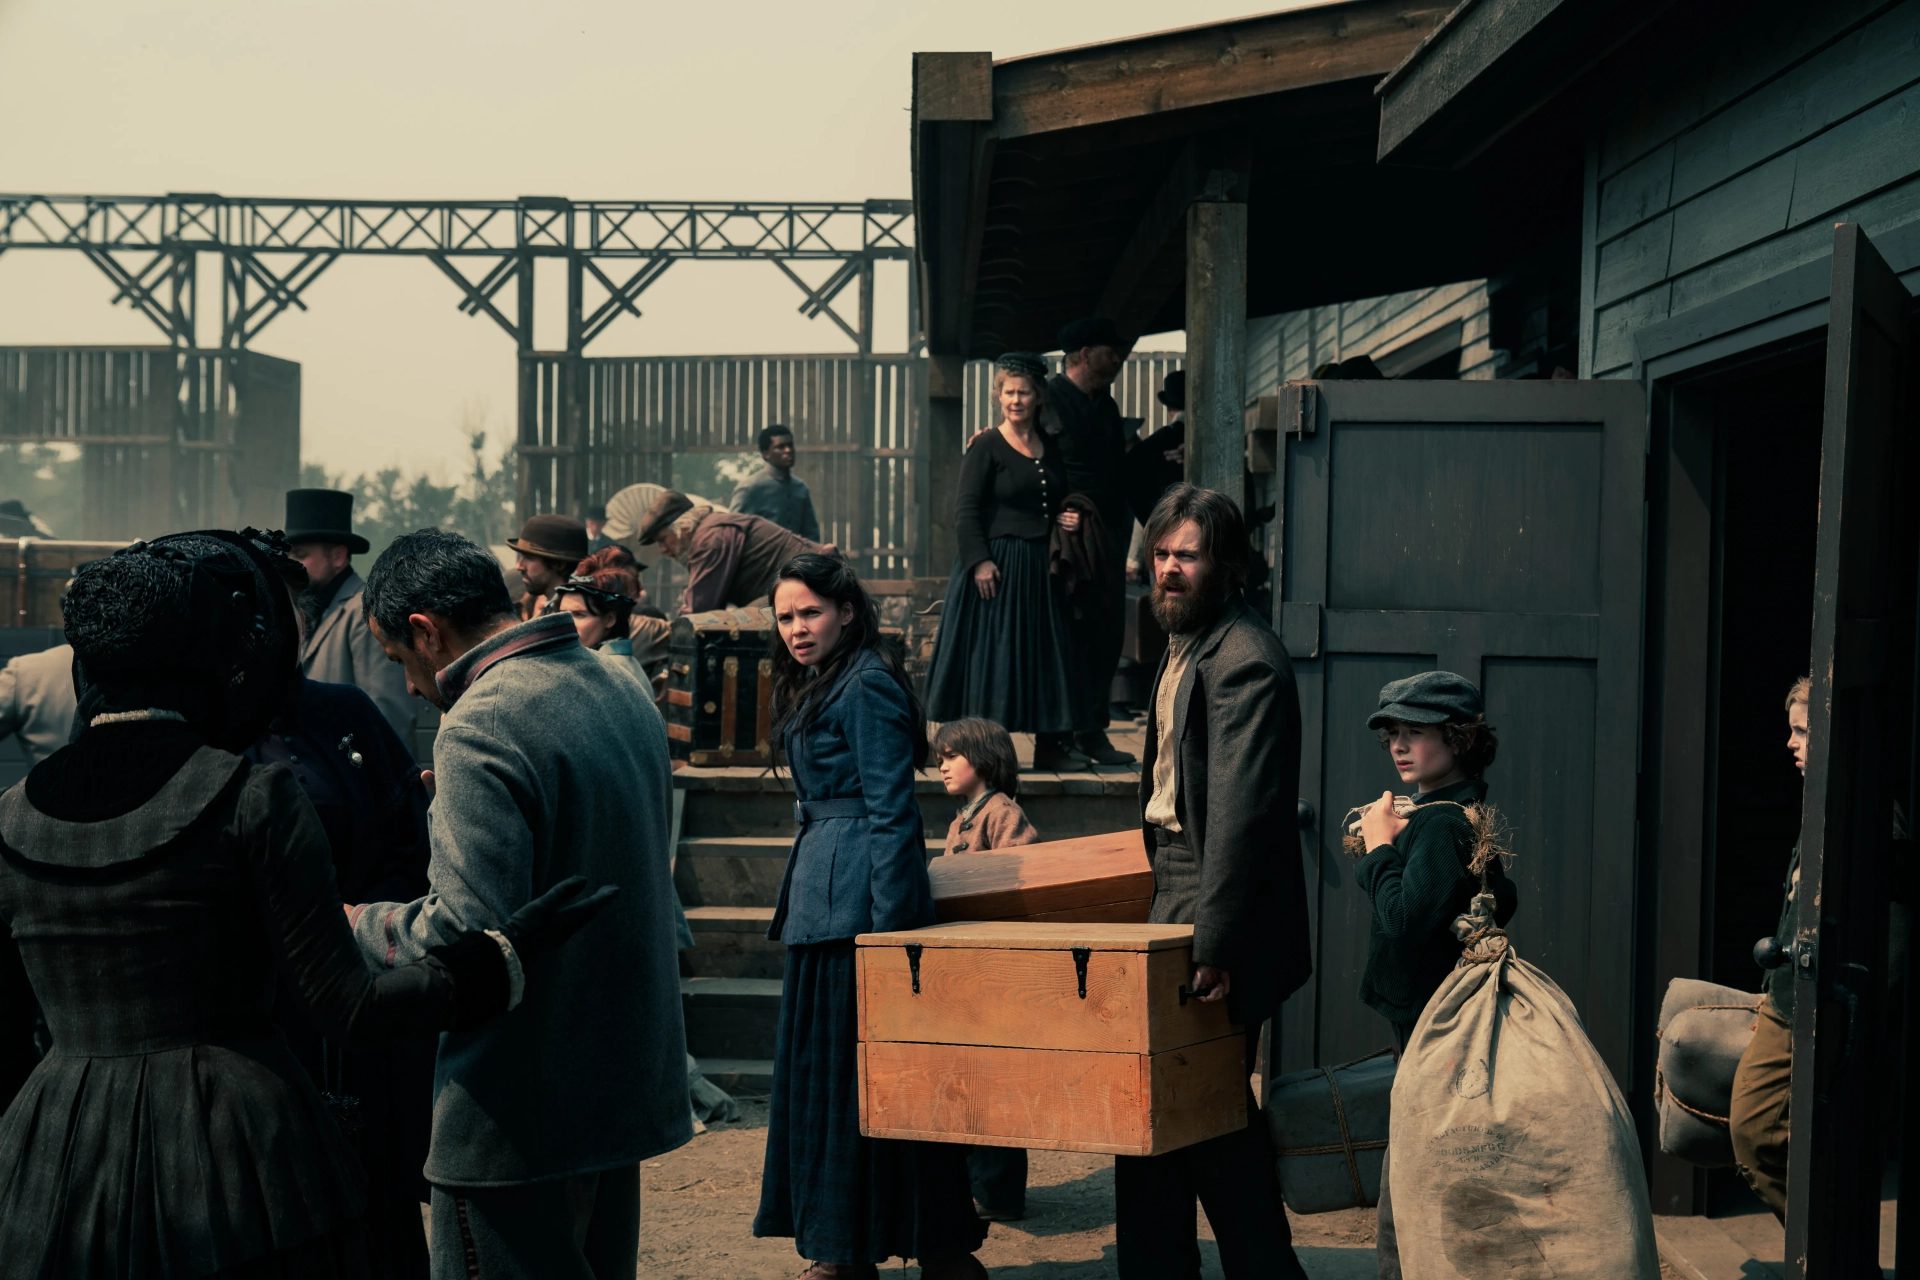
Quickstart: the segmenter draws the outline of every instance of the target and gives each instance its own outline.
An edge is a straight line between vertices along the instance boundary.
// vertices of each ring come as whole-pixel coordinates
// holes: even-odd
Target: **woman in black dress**
[[[929,715],[940,723],[974,716],[996,722],[1010,731],[1036,734],[1034,767],[1048,771],[1084,766],[1087,760],[1072,750],[1071,737],[1081,718],[1072,660],[1072,644],[1061,593],[1048,568],[1052,525],[1077,529],[1079,513],[1061,509],[1068,494],[1064,464],[1038,427],[1045,403],[1046,362],[1036,354],[1015,351],[997,360],[993,388],[1003,418],[997,429],[982,433],[971,445],[962,466],[955,521],[960,553],[949,581],[927,685]]]
[[[364,1177],[341,1131],[270,1018],[277,966],[288,974],[324,1033],[354,1045],[471,1026],[512,1007],[528,966],[598,911],[610,889],[580,900],[577,878],[524,909],[497,931],[470,933],[415,964],[372,975],[347,930],[325,830],[286,764],[251,764],[238,753],[257,741],[280,706],[295,665],[296,624],[275,546],[252,532],[183,534],[132,547],[80,569],[63,604],[84,731],[0,798],[0,967],[26,975],[32,990],[0,1005],[0,1039],[13,1049],[32,1037],[36,1000],[52,1042],[0,1120],[0,1278],[116,1277],[335,1278],[367,1275]]]
[[[922,815],[914,796],[914,775],[927,757],[925,722],[897,654],[882,643],[875,606],[850,566],[838,557],[803,553],[781,567],[772,596],[777,629],[772,655],[777,738],[793,779],[800,822],[769,935],[787,947],[757,1236],[792,1236],[801,1255],[813,1261],[802,1280],[877,1280],[877,1264],[895,1256],[919,1259],[924,1280],[987,1280],[973,1253],[988,1230],[973,1211],[965,1148],[946,1144],[868,1139],[860,1135],[857,1072],[858,1021],[854,938],[861,933],[922,927],[935,922]]]

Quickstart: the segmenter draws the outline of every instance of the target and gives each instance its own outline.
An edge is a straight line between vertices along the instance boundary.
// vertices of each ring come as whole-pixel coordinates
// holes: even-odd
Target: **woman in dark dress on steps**
[[[0,1005],[0,1042],[31,1039],[36,1000],[53,1041],[0,1120],[0,1277],[360,1278],[367,1274],[364,1176],[331,1114],[270,1018],[277,967],[287,973],[325,1034],[355,1045],[472,1026],[512,1007],[528,966],[594,915],[613,890],[579,899],[580,881],[563,884],[494,931],[469,933],[416,964],[372,975],[346,927],[325,830],[285,764],[251,764],[238,753],[257,740],[281,704],[295,662],[296,628],[275,545],[252,531],[178,535],[129,548],[79,570],[63,605],[84,731],[0,798],[0,963],[26,975],[32,990]]]
[[[896,653],[882,644],[875,607],[850,566],[837,557],[804,553],[781,567],[774,591],[773,701],[777,737],[792,775],[800,824],[768,936],[787,945],[757,1237],[791,1236],[811,1265],[801,1280],[877,1280],[877,1265],[894,1256],[919,1259],[924,1280],[987,1280],[973,1255],[988,1231],[974,1213],[964,1146],[864,1138],[859,1131],[854,937],[860,933],[922,927],[935,922],[923,819],[914,796],[914,774],[928,757],[924,718]]]
[[[962,464],[955,516],[959,553],[949,580],[927,684],[929,716],[939,722],[978,716],[1014,732],[1036,734],[1034,768],[1051,771],[1084,768],[1089,762],[1072,748],[1072,732],[1083,726],[1072,659],[1073,648],[1061,591],[1050,574],[1049,553],[1053,526],[1078,529],[1080,514],[1062,509],[1069,492],[1063,461],[1038,427],[1045,406],[1046,364],[1037,354],[1015,352],[996,361],[993,389],[1003,421],[973,441]]]

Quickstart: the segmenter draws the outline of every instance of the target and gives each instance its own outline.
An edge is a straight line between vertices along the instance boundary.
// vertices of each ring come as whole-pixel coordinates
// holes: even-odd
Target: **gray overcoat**
[[[437,1057],[431,1148],[424,1176],[442,1187],[514,1185],[619,1168],[681,1145],[692,1137],[677,951],[677,903],[669,872],[670,769],[664,721],[640,685],[579,644],[570,615],[562,613],[519,623],[491,636],[441,673],[442,690],[455,698],[441,725],[434,755],[436,794],[429,811],[429,893],[420,901],[354,907],[354,934],[375,967],[405,964],[471,929],[497,928],[528,901],[570,875],[583,875],[592,887],[615,883],[622,892],[600,916],[557,951],[529,963],[523,1003],[475,1031],[443,1035]]]
[[[414,747],[412,732],[415,705],[407,690],[406,678],[400,666],[388,660],[362,613],[363,580],[350,567],[343,583],[313,629],[301,654],[302,668],[311,680],[357,686],[368,694],[410,750]]]
[[[1301,746],[1301,713],[1291,662],[1275,632],[1236,595],[1196,643],[1175,698],[1177,812],[1190,848],[1156,846],[1154,829],[1144,823],[1159,739],[1157,717],[1149,718],[1139,797],[1147,848],[1152,851],[1155,890],[1149,921],[1195,925],[1194,962],[1226,969],[1231,977],[1229,1008],[1234,1021],[1251,1028],[1267,1018],[1311,974],[1311,950],[1297,812]]]
[[[61,644],[37,653],[15,656],[0,671],[0,737],[17,733],[30,768],[70,742],[78,703],[72,676],[73,650],[70,644]]]

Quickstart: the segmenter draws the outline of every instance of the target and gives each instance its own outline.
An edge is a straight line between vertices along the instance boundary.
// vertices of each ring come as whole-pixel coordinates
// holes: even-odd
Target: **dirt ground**
[[[757,1203],[766,1124],[765,1103],[747,1101],[742,1123],[715,1126],[682,1149],[647,1162],[642,1170],[642,1228],[639,1275],[654,1280],[790,1280],[805,1266],[788,1239],[754,1239],[750,1229]],[[1019,1223],[994,1223],[979,1257],[997,1280],[1102,1280],[1114,1274],[1113,1177],[1111,1157],[1073,1153],[1035,1152],[1031,1154],[1027,1218]],[[1311,1280],[1370,1280],[1374,1275],[1372,1210],[1291,1218],[1296,1246]],[[1199,1216],[1205,1278],[1220,1280],[1222,1275],[1204,1214]],[[919,1268],[896,1261],[881,1270],[884,1277],[918,1278]]]

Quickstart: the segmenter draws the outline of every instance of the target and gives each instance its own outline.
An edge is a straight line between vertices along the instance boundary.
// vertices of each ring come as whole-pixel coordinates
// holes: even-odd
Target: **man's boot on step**
[[[1094,763],[1104,765],[1125,765],[1134,763],[1136,758],[1133,754],[1114,748],[1105,730],[1089,730],[1078,734],[1074,745]]]

